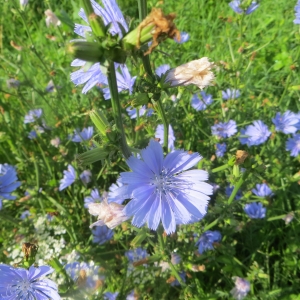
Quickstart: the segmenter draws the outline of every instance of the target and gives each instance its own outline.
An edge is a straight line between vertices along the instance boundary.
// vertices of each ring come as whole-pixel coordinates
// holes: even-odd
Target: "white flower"
[[[171,86],[175,86],[182,85],[187,86],[191,84],[197,85],[201,89],[210,85],[212,80],[214,79],[214,73],[210,70],[214,67],[214,63],[210,62],[207,57],[203,57],[203,58],[189,62],[173,69],[167,72],[167,75],[165,81],[166,83],[170,83]]]
[[[21,7],[25,7],[28,3],[28,0],[20,0],[20,3]]]
[[[49,27],[51,23],[55,26],[59,26],[61,23],[61,22],[57,17],[52,11],[48,9],[48,10],[45,11],[46,19],[46,26]]]
[[[103,201],[100,203],[93,203],[89,204],[88,209],[89,209],[89,213],[95,216],[98,216],[98,221],[90,225],[90,229],[94,226],[101,226],[105,225],[110,228],[112,229],[114,228],[128,219],[130,218],[126,216],[123,211],[124,206],[120,204],[118,204],[114,202],[109,203],[107,202],[107,198],[105,197]]]

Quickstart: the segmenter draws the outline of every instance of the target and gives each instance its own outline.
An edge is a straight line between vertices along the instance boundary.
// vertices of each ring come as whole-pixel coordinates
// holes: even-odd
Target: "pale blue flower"
[[[226,151],[227,147],[228,146],[224,143],[220,144],[221,143],[217,143],[216,146],[216,156],[219,157],[223,157]]]
[[[46,92],[51,93],[55,91],[55,86],[53,80],[50,80],[47,85],[45,89]]]
[[[189,41],[190,37],[190,35],[186,32],[180,32],[180,42],[177,38],[176,36],[174,39],[174,41],[179,44],[182,44],[188,41]]]
[[[85,271],[85,276],[84,287],[86,288],[95,289],[98,285],[98,281],[104,279],[104,276],[100,276],[99,273],[99,266],[96,265],[92,262],[88,263],[75,261],[70,263],[66,264],[64,268],[67,273],[72,279],[74,282],[78,282],[78,281],[80,277],[80,273],[82,270]]]
[[[133,289],[126,297],[126,300],[137,300],[137,298]]]
[[[242,145],[243,144],[247,144],[248,146],[259,145],[265,142],[271,134],[271,133],[268,129],[267,125],[265,125],[262,121],[258,120],[259,121],[254,121],[252,125],[247,126],[246,129],[242,129],[241,132],[241,136],[246,136],[244,137],[240,137],[239,139]]]
[[[133,263],[144,259],[148,257],[149,255],[145,249],[138,247],[140,248],[132,249],[134,250],[129,250],[125,252],[125,256],[126,256],[130,263]]]
[[[147,117],[151,116],[153,113],[153,109],[147,109],[145,105],[143,105],[139,110],[139,117],[140,117],[146,114]],[[130,106],[126,110],[131,119],[133,119],[137,118],[137,109]]]
[[[100,202],[104,199],[100,196],[98,189],[97,190],[96,188],[92,190],[90,196],[84,198],[84,207],[87,208],[88,208],[89,204],[94,203]]]
[[[18,180],[17,173],[15,167],[8,164],[0,164],[0,210],[2,207],[2,199],[12,200],[16,200],[16,196],[12,196],[11,193],[17,189],[21,184],[21,182],[16,180]]]
[[[163,77],[161,76],[163,75],[170,69],[170,65],[166,64],[165,64],[163,65],[162,65],[156,68],[155,72],[157,76],[158,75],[159,77]]]
[[[33,109],[35,110],[30,110],[26,116],[25,114],[24,123],[24,124],[31,123],[35,121],[40,118],[43,112],[42,113],[42,109]]]
[[[230,292],[233,298],[237,300],[241,300],[244,299],[249,292],[250,290],[250,282],[245,279],[238,277],[233,277],[233,279],[235,282],[235,286]]]
[[[198,246],[198,252],[201,254],[208,250],[214,250],[214,248],[213,244],[217,242],[221,241],[222,237],[220,232],[218,231],[212,231],[208,230],[202,234],[198,240],[195,245]]]
[[[261,183],[263,184],[256,184],[256,189],[252,189],[252,191],[256,196],[261,197],[271,197],[273,194],[272,190],[270,189],[266,183]]]
[[[213,102],[213,100],[212,95],[208,94],[207,94],[203,91],[200,92],[202,99],[199,98],[199,94],[193,94],[191,101],[191,105],[194,109],[198,111],[202,111],[206,109],[208,105],[212,104]]]
[[[296,114],[290,111],[286,111],[282,116],[281,113],[277,112],[275,118],[272,119],[273,124],[274,123],[276,131],[280,131],[286,134],[293,133],[294,133],[298,130],[297,126],[299,122],[299,120]]]
[[[25,219],[31,215],[30,211],[29,210],[25,210],[24,213],[23,211],[20,217],[20,219],[24,220]]]
[[[30,139],[36,139],[37,138],[37,134],[35,130],[33,130],[29,132],[28,137]]]
[[[182,260],[180,255],[176,253],[172,252],[171,255],[171,263],[174,265],[179,264],[181,261]]]
[[[229,88],[224,91],[222,91],[222,98],[225,100],[235,99],[239,97],[240,95],[240,91],[236,89],[229,89]]]
[[[234,191],[234,186],[232,186],[228,185],[225,189],[225,193],[227,197],[230,197],[232,193],[233,189]],[[234,199],[237,200],[238,200],[243,197],[241,190],[238,190],[238,191]]]
[[[121,178],[118,178],[115,185],[115,183],[114,183],[109,187],[108,198],[108,202],[115,202],[119,204],[123,204],[121,203],[124,202],[124,198],[122,197],[120,197],[120,192],[122,195],[121,189],[124,189],[125,193],[127,191],[127,187],[123,185]]]
[[[113,230],[109,229],[106,225],[102,226],[98,226],[93,229],[92,228],[93,239],[93,243],[95,243],[101,245],[110,240],[111,240],[114,234]]]
[[[21,268],[15,268],[11,266],[3,264],[0,264],[0,290],[1,300],[22,300],[20,299],[29,300],[43,300],[48,299],[57,300],[61,299],[58,293],[58,288],[56,284],[51,280],[44,277],[50,274],[55,270],[48,266],[41,266],[37,267],[31,266],[29,270]]]
[[[300,134],[295,134],[293,137],[288,139],[286,143],[286,150],[291,152],[290,156],[297,157],[299,155],[300,151]]]
[[[240,7],[241,5],[241,0],[234,0],[230,2],[229,5],[236,13],[240,14],[245,13],[246,15],[250,14],[256,10],[259,6],[260,5],[256,3],[258,2],[252,1],[250,5],[246,10],[245,8],[245,10]]]
[[[254,203],[247,204],[245,205],[244,210],[245,212],[250,218],[255,219],[261,218],[265,218],[266,214],[266,209],[267,208],[263,207],[262,203],[258,202],[257,203],[253,202]]]
[[[127,161],[128,166],[132,169],[132,172],[125,172],[121,173],[121,179],[124,186],[120,188],[119,197],[125,199],[131,199],[124,209],[125,214],[129,217],[133,216],[132,224],[138,227],[140,227],[147,222],[149,229],[156,230],[161,220],[167,235],[176,231],[176,224],[186,224],[195,222],[201,220],[206,213],[208,202],[212,193],[212,186],[205,182],[208,178],[208,173],[203,170],[189,170],[203,158],[197,153],[190,154],[181,150],[175,150],[169,154],[164,158],[162,146],[158,142],[151,140],[149,146],[141,151],[141,159],[131,156]],[[118,190],[114,192],[118,196]]]
[[[91,183],[91,178],[92,174],[90,170],[84,170],[79,176],[82,181],[85,185],[89,183],[90,181]]]
[[[6,81],[8,89],[9,88],[18,88],[20,85],[20,81],[12,78],[10,79],[9,79]]]
[[[168,138],[168,149],[171,151],[175,150],[174,149],[174,143],[176,139],[174,135],[174,132],[172,127],[169,123]],[[164,128],[163,124],[159,124],[156,129],[155,136],[156,138],[160,139],[159,142],[162,146],[164,143]]]
[[[237,132],[237,129],[236,122],[232,120],[227,121],[229,122],[221,122],[216,124],[211,127],[212,133],[212,134],[217,136],[220,138],[225,138],[229,137],[233,135]]]
[[[93,128],[94,127],[90,126],[87,128],[83,128],[83,129],[80,133],[78,129],[74,130],[74,134],[72,138],[72,141],[75,142],[81,142],[92,139],[93,133]]]
[[[180,277],[183,283],[184,282],[185,284],[186,280],[186,273],[182,271],[177,274],[180,276]],[[176,279],[169,284],[172,286],[180,286],[180,284],[178,280]]]
[[[72,165],[68,165],[68,169],[64,171],[63,170],[64,175],[63,177],[60,181],[59,191],[61,191],[72,184],[75,181],[76,177],[76,172]]]
[[[295,8],[295,18],[293,22],[295,23],[293,24],[300,24],[300,0],[298,0],[296,5]]]
[[[111,293],[113,292],[106,292],[102,295],[104,296],[104,300],[116,300],[118,296],[119,292]]]

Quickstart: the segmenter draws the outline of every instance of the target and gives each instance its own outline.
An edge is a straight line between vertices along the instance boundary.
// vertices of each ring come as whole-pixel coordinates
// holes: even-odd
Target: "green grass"
[[[177,12],[175,22],[178,28],[190,34],[190,41],[180,45],[167,39],[149,56],[153,69],[165,63],[173,67],[206,56],[216,64],[214,85],[204,90],[213,95],[214,102],[204,111],[197,112],[190,105],[191,95],[199,90],[195,87],[180,89],[180,100],[174,104],[169,96],[178,94],[177,88],[169,89],[169,95],[161,93],[167,118],[175,130],[176,148],[199,153],[204,157],[198,167],[209,171],[209,181],[221,186],[210,202],[207,215],[198,223],[178,227],[177,233],[166,238],[163,250],[156,233],[147,229],[137,229],[129,221],[114,229],[114,239],[102,245],[94,245],[89,225],[95,220],[83,206],[85,197],[89,195],[92,188],[98,188],[101,193],[108,190],[122,172],[128,168],[120,152],[110,149],[110,157],[85,168],[93,172],[92,182],[86,186],[78,179],[73,185],[61,192],[58,191],[59,181],[70,163],[77,169],[77,177],[84,169],[75,161],[75,156],[86,151],[90,145],[72,142],[67,137],[76,129],[93,125],[86,112],[101,107],[112,125],[111,101],[105,101],[98,88],[94,88],[85,95],[81,93],[82,86],[75,87],[69,77],[75,69],[69,66],[73,59],[67,50],[69,41],[77,37],[69,25],[63,24],[59,27],[46,27],[44,11],[49,8],[58,15],[67,14],[72,22],[84,24],[78,15],[80,1],[49,1],[42,2],[30,1],[24,12],[19,9],[19,1],[0,2],[2,12],[0,16],[0,162],[16,166],[22,186],[13,193],[18,198],[14,201],[4,200],[0,216],[0,263],[12,264],[22,260],[21,247],[23,242],[37,243],[40,248],[37,255],[37,263],[50,263],[57,271],[54,278],[60,286],[60,295],[68,295],[69,299],[84,299],[84,291],[67,278],[56,261],[66,262],[65,255],[75,250],[80,254],[80,261],[94,261],[106,278],[102,286],[96,291],[90,291],[90,299],[102,299],[103,291],[120,292],[119,299],[124,299],[133,288],[141,299],[231,299],[230,291],[234,286],[232,276],[247,278],[251,284],[251,290],[245,299],[299,299],[300,287],[299,250],[300,231],[299,156],[294,158],[284,149],[288,135],[276,132],[272,120],[277,112],[287,111],[300,112],[299,56],[300,52],[300,27],[293,24],[295,1],[264,0],[253,14],[242,17],[232,11],[225,0],[160,1],[148,1],[148,12],[153,5],[167,12]],[[227,143],[227,151],[224,158],[215,158],[216,137],[211,135],[211,125],[235,119],[239,131],[256,120],[262,120],[272,132],[272,136],[262,145],[249,147],[240,144],[239,133],[223,141]],[[243,198],[228,205],[224,187],[238,182],[231,167],[213,174],[212,170],[227,163],[237,150],[247,150],[250,161],[250,174],[242,186]],[[157,124],[163,124],[156,113],[151,118],[141,117],[138,121],[129,119],[124,109],[124,124],[130,147],[143,149],[154,136]],[[187,272],[186,285],[173,287],[167,282],[175,273],[170,271],[163,272],[154,262],[168,259],[175,249],[182,258],[181,264],[175,266],[176,272]],[[215,246],[215,250],[198,255],[193,234],[201,235],[211,225],[210,230],[220,230],[223,240]],[[147,268],[139,265],[131,275],[126,274],[127,264],[124,252],[138,246],[145,248],[152,257]],[[25,113],[34,108],[42,108],[44,121],[50,128],[33,140],[27,137],[35,124],[23,124]],[[243,210],[245,203],[261,201],[268,210],[265,219],[249,219]],[[138,24],[137,2],[132,0],[118,1],[128,21]],[[275,194],[272,198],[257,198],[251,191],[257,183],[266,182]],[[235,100],[223,101],[221,93],[227,87],[241,90],[241,96]],[[141,75],[141,60],[136,61],[131,58],[127,60],[132,76]],[[17,89],[7,87],[6,82],[9,78],[18,79],[21,83]],[[120,101],[125,108],[133,97],[122,92]],[[294,211],[294,220],[286,225],[281,217]],[[46,92],[45,88],[51,79],[57,87],[53,93]],[[50,140],[56,137],[62,139],[59,148],[51,147]],[[48,213],[57,213],[52,222],[42,219]],[[20,216],[27,209],[32,215],[21,221]],[[202,266],[202,272],[192,272],[192,265]],[[93,139],[102,145],[103,140],[98,133]],[[131,244],[136,236],[141,237],[141,243]],[[24,198],[24,191],[30,191],[31,197]],[[11,41],[22,48],[20,51],[14,48]],[[134,131],[135,126],[140,126],[140,131]],[[39,225],[39,217],[44,226]]]

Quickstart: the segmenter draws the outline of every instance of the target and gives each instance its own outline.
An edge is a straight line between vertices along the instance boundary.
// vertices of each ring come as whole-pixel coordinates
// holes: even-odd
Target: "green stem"
[[[163,144],[164,149],[168,154],[168,130],[169,128],[167,120],[162,103],[161,98],[156,102],[158,103],[158,107],[159,113],[163,123],[164,129],[164,144]]]
[[[245,181],[249,174],[248,170],[247,172],[246,170],[243,175],[239,180],[237,184],[235,185],[234,189],[231,194],[228,200],[228,205],[230,205],[235,197],[238,191],[242,185]]]
[[[114,117],[116,126],[118,131],[120,135],[121,143],[121,149],[122,153],[127,160],[131,155],[131,152],[127,144],[126,138],[123,126],[122,119],[122,115],[121,108],[118,91],[116,76],[114,62],[110,61],[108,67],[108,80],[111,97],[113,112]]]

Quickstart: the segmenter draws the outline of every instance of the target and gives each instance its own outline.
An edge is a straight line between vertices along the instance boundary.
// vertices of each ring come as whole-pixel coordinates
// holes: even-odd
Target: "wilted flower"
[[[157,76],[162,77],[162,75],[163,75],[170,69],[170,65],[166,64],[165,64],[163,65],[162,65],[156,68],[155,72]]]
[[[50,144],[53,146],[57,148],[60,144],[61,142],[59,137],[55,137],[54,139],[51,139]]]
[[[101,202],[103,199],[104,198],[100,196],[98,189],[97,190],[96,188],[91,191],[91,195],[87,197],[84,198],[84,207],[87,208],[88,208],[89,204],[94,203]],[[106,194],[103,195],[106,196]]]
[[[83,129],[80,133],[78,129],[74,130],[74,134],[72,140],[74,142],[80,142],[84,141],[89,140],[92,138],[93,134],[93,128],[94,127],[90,126],[87,128],[83,128]]]
[[[298,130],[297,126],[299,122],[299,120],[296,114],[290,111],[286,111],[282,116],[280,112],[276,113],[276,116],[272,120],[275,126],[276,131],[280,131],[286,134],[293,133],[294,133]]]
[[[114,234],[114,232],[105,225],[103,226],[97,226],[96,228],[92,229],[93,239],[93,243],[96,243],[100,245],[104,244],[105,242],[111,240]]]
[[[218,231],[212,231],[208,230],[202,234],[198,240],[195,245],[198,246],[198,251],[201,255],[202,253],[208,250],[214,250],[213,242],[214,243],[221,241],[222,237],[220,232]]]
[[[232,120],[227,121],[229,122],[221,122],[216,124],[211,127],[212,131],[212,134],[217,136],[220,138],[225,138],[229,137],[233,135],[237,132],[236,122]]]
[[[180,66],[175,68],[168,71],[166,76],[165,83],[169,83],[172,87],[182,85],[187,86],[193,84],[197,86],[201,89],[205,88],[205,87],[209,86],[214,78],[214,73],[210,70],[213,68],[214,64],[210,62],[207,57],[203,57],[203,58],[189,62]]]
[[[191,104],[194,109],[198,111],[201,111],[206,109],[208,105],[212,104],[213,101],[212,96],[213,95],[207,94],[203,91],[200,92],[202,99],[199,98],[199,94],[193,94],[191,101]]]
[[[89,184],[87,183],[91,182],[91,178],[92,174],[90,170],[85,170],[79,175],[81,176],[79,176],[82,181],[85,184]]]
[[[203,158],[197,153],[190,154],[181,150],[175,150],[168,154],[164,159],[162,146],[158,142],[151,140],[149,146],[141,151],[141,159],[132,156],[126,161],[133,172],[121,172],[121,179],[124,186],[114,192],[122,199],[131,199],[124,209],[125,214],[129,217],[133,216],[132,224],[138,227],[140,227],[147,222],[149,229],[156,230],[161,220],[164,228],[168,235],[176,231],[176,224],[189,224],[201,220],[206,213],[208,202],[212,193],[212,186],[205,182],[208,178],[208,173],[203,170],[188,170],[199,162]]]
[[[241,136],[239,139],[242,145],[243,144],[247,144],[248,146],[259,145],[265,142],[271,134],[271,133],[268,129],[268,128],[262,121],[258,120],[253,122],[254,125],[250,125],[245,128],[247,129],[242,129],[241,132]],[[242,137],[242,136],[246,136],[247,137]]]
[[[295,23],[293,24],[300,24],[300,0],[298,0],[296,5],[295,8],[295,17],[296,17],[293,22]]]
[[[58,293],[58,288],[56,284],[51,280],[44,277],[55,270],[48,266],[41,266],[37,267],[31,266],[29,270],[21,268],[15,268],[11,266],[3,264],[0,264],[0,291],[1,299],[35,299],[39,300],[48,299],[58,300],[61,299]]]
[[[9,88],[18,88],[20,85],[20,81],[15,79],[11,79],[13,78],[9,79],[6,81],[8,89]]]
[[[233,1],[229,3],[229,5],[236,13],[240,14],[245,13],[246,15],[250,14],[256,10],[259,6],[260,5],[256,3],[258,2],[252,1],[252,2],[250,6],[246,9],[241,8],[241,0],[233,0]]]
[[[291,212],[287,214],[283,219],[284,220],[286,225],[288,225],[293,219],[295,214],[293,213],[295,212]]]
[[[2,207],[2,199],[15,200],[17,196],[12,196],[11,193],[12,192],[18,188],[21,184],[21,183],[22,182],[18,181],[17,174],[15,167],[12,166],[8,164],[0,164],[0,210]]]
[[[240,91],[236,89],[227,89],[224,91],[222,91],[222,98],[225,100],[235,99],[239,97],[240,95]]]
[[[24,123],[24,124],[31,123],[35,121],[40,118],[43,112],[42,113],[42,109],[33,109],[35,110],[30,110],[26,116],[25,114]]]
[[[100,281],[104,279],[104,276],[100,276],[99,273],[99,266],[97,266],[92,262],[88,263],[75,261],[67,264],[64,267],[67,273],[78,286],[83,288],[87,288],[94,289],[98,287]]]
[[[221,143],[217,143],[216,146],[216,156],[219,157],[223,157],[225,152],[226,152],[227,146],[225,143],[219,144]]]
[[[225,192],[226,196],[230,197],[230,194],[231,196],[233,189],[234,191],[234,186],[229,186],[229,185],[225,188]],[[238,200],[243,196],[241,190],[238,190],[238,191],[234,199],[237,200]]]
[[[300,152],[300,134],[295,134],[293,137],[288,139],[286,143],[286,150],[291,152],[291,154],[290,155],[294,157],[298,156]]]
[[[55,86],[53,80],[50,80],[45,89],[45,91],[50,93],[53,92],[54,92],[55,88]]]
[[[169,123],[168,136],[168,149],[171,151],[175,150],[174,149],[174,143],[176,139],[174,135],[174,132],[172,127]],[[156,129],[155,136],[155,137],[160,139],[159,143],[162,145],[164,144],[164,126],[161,124],[159,124]]]
[[[263,207],[262,203],[258,202],[256,203],[254,203],[246,204],[244,208],[245,213],[251,218],[254,219],[265,218],[266,212],[266,208]]]
[[[185,43],[185,42],[189,41],[190,37],[188,33],[186,32],[180,32],[180,42],[175,35],[174,40],[174,41],[179,44]]]
[[[59,192],[60,191],[61,191],[72,184],[75,181],[76,177],[76,172],[72,165],[68,165],[68,169],[62,172],[64,173],[63,179],[60,180]]]
[[[247,295],[250,290],[250,282],[245,279],[238,277],[233,277],[233,279],[235,282],[235,288],[232,289],[230,293],[232,294],[233,298],[235,298],[237,300],[242,300]]]
[[[61,22],[57,17],[51,10],[47,9],[45,12],[46,18],[46,26],[49,27],[51,23],[52,24],[55,26],[59,26],[61,23]]]
[[[101,226],[105,225],[112,229],[129,219],[129,217],[125,215],[124,211],[123,213],[124,206],[120,204],[114,202],[108,203],[106,198],[105,197],[101,203],[92,203],[88,205],[89,213],[95,216],[97,216],[98,221],[90,225],[90,229],[94,226]]]
[[[264,184],[256,184],[256,189],[252,189],[252,191],[256,196],[263,197],[271,197],[273,194],[272,190],[270,189],[266,183],[262,183]]]

